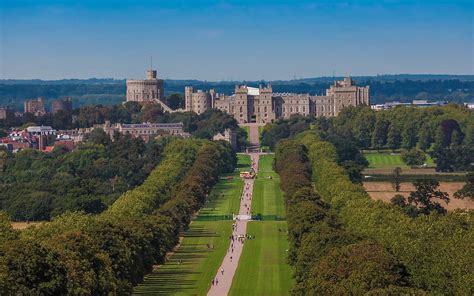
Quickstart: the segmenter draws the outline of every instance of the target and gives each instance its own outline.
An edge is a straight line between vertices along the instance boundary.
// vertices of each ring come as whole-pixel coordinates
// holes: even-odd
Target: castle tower
[[[149,80],[156,80],[157,78],[157,71],[155,70],[151,70],[151,69],[146,71],[146,79]]]
[[[188,111],[192,111],[193,109],[193,103],[192,99],[193,91],[193,87],[191,86],[185,86],[185,110]]]
[[[163,80],[157,78],[157,71],[151,69],[146,71],[146,79],[142,80],[126,80],[127,89],[126,96],[127,101],[135,101],[144,103],[149,102],[155,102],[164,98]]]

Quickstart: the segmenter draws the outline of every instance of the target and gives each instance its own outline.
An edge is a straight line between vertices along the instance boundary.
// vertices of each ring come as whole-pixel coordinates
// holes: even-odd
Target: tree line
[[[335,145],[338,151],[351,147],[355,147],[361,150],[368,149],[380,150],[385,149],[396,151],[401,150],[410,153],[405,153],[406,159],[418,164],[428,153],[435,162],[437,171],[463,171],[472,169],[470,164],[474,162],[474,120],[473,111],[458,105],[448,105],[450,106],[424,108],[406,107],[399,107],[383,111],[375,111],[366,106],[350,107],[343,108],[337,117],[329,118],[319,117],[321,118],[296,116],[286,120],[281,120],[266,126],[262,134],[262,144],[274,148],[280,139],[284,139],[310,128],[320,131],[323,138]],[[359,157],[356,162],[360,165],[365,165]]]
[[[294,271],[295,284],[292,290],[292,295],[381,295],[406,293],[412,295],[423,295],[421,291],[408,286],[404,283],[407,277],[397,262],[396,258],[381,245],[373,240],[356,235],[346,230],[330,203],[326,202],[312,186],[310,159],[308,157],[308,148],[299,141],[293,140],[286,140],[279,143],[276,150],[275,167],[281,178],[281,187],[285,194],[286,207],[288,224],[288,235],[289,245],[288,260]],[[334,159],[337,154],[333,152]]]
[[[341,294],[372,295],[397,295],[401,294],[420,295],[432,294],[469,295],[473,293],[474,274],[470,268],[474,263],[472,245],[474,241],[471,212],[454,211],[443,215],[436,212],[409,217],[400,207],[378,201],[372,201],[361,185],[351,182],[345,170],[337,164],[337,149],[312,131],[303,133],[290,140],[283,141],[277,146],[275,167],[280,174],[282,187],[287,203],[287,216],[289,227],[289,261],[294,266],[296,283],[292,294],[299,295],[326,295]],[[314,191],[310,182],[314,182]]]
[[[166,260],[166,253],[178,243],[179,233],[186,228],[192,215],[205,201],[207,195],[217,181],[220,174],[234,169],[236,162],[235,154],[227,143],[187,139],[189,140],[175,140],[166,146],[163,160],[153,171],[143,184],[123,194],[110,209],[99,215],[91,215],[78,212],[61,215],[50,222],[37,227],[32,227],[20,232],[12,230],[7,214],[0,213],[0,294],[5,295],[119,295],[130,294],[134,285],[142,281],[145,274],[151,272],[153,264],[162,263]]]

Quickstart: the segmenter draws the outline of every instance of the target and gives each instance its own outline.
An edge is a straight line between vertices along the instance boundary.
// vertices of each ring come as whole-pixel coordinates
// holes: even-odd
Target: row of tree
[[[301,239],[301,246],[295,245],[301,254],[297,253],[296,258],[308,266],[314,266],[309,278],[301,280],[303,290],[327,288],[330,293],[324,294],[337,294],[341,291],[356,294],[368,293],[373,295],[402,294],[409,288],[414,295],[420,289],[434,294],[469,295],[474,293],[474,275],[472,271],[474,252],[472,246],[474,242],[473,211],[457,211],[440,214],[435,211],[426,213],[421,212],[415,217],[409,217],[402,208],[379,201],[372,201],[361,185],[352,183],[344,169],[338,165],[336,148],[313,132],[307,132],[297,136],[295,140],[307,154],[312,172],[311,180],[324,203],[312,201],[312,214],[303,215],[302,207],[296,208],[297,215],[307,217],[298,219],[302,225],[316,225],[312,238]],[[319,217],[326,225],[322,228],[310,220]],[[334,244],[343,244],[343,246],[328,249],[322,248]],[[322,249],[324,257],[317,256]],[[340,230],[346,233],[339,237]],[[289,197],[290,202],[296,197]],[[283,174],[282,179],[288,177]]]
[[[308,157],[308,149],[301,142],[293,140],[281,141],[276,150],[275,167],[281,178],[281,187],[285,194],[286,205],[289,234],[289,263],[294,267],[294,275],[296,283],[292,290],[292,295],[396,295],[404,293],[412,295],[423,295],[423,291],[409,287],[406,282],[408,276],[393,255],[380,244],[372,240],[346,231],[330,204],[322,200],[320,195],[313,190],[311,176],[311,166]]]
[[[402,148],[406,150],[417,148],[430,154],[436,163],[437,169],[441,171],[468,170],[474,159],[474,120],[473,111],[459,105],[451,105],[441,107],[423,108],[399,107],[379,112],[363,106],[344,108],[338,116],[332,120],[332,130],[355,142],[359,149],[389,149],[394,150]]]
[[[0,214],[0,295],[123,295],[130,294],[133,286],[142,281],[145,274],[151,272],[153,264],[164,262],[166,253],[172,249],[178,241],[180,231],[186,228],[194,211],[203,204],[212,186],[217,182],[219,174],[233,170],[236,162],[235,154],[227,143],[221,143],[198,140],[177,140],[167,145],[164,159],[149,176],[143,185],[125,193],[117,200],[118,204],[102,214],[93,216],[81,213],[64,214],[50,222],[37,227],[28,228],[20,233],[12,230],[8,218],[5,214]],[[126,207],[140,204],[131,210]]]

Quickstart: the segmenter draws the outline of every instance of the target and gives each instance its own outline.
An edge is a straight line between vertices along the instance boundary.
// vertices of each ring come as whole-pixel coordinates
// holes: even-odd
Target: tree
[[[436,212],[441,214],[445,214],[446,210],[442,207],[440,203],[433,200],[434,198],[445,201],[447,204],[450,201],[449,196],[446,192],[439,191],[438,189],[440,184],[437,180],[429,179],[421,179],[414,182],[413,183],[416,189],[416,191],[410,193],[408,200],[409,203],[415,205],[418,209],[419,213],[428,214],[432,212]]]
[[[472,200],[474,200],[474,173],[472,172],[471,172],[467,174],[467,181],[463,188],[454,193],[454,197],[457,198],[461,199],[468,198]]]
[[[388,122],[384,120],[385,119],[379,117],[376,122],[374,130],[372,136],[372,147],[377,150],[382,148],[386,145],[387,139]]]
[[[405,126],[404,130],[402,132],[402,142],[401,146],[406,149],[410,149],[416,146],[417,140],[417,135],[416,128],[412,123],[408,123],[409,125],[410,126]]]
[[[184,108],[184,98],[182,94],[180,93],[173,93],[166,98],[166,101],[169,107],[174,110],[181,108]]]
[[[104,145],[104,146],[108,145],[111,141],[110,137],[106,134],[104,130],[99,128],[95,128],[89,133],[85,135],[85,141],[96,144]]]
[[[413,149],[402,151],[401,155],[401,159],[408,165],[413,166],[422,165],[425,163],[426,159],[426,155],[423,151],[416,148],[411,148]]]
[[[350,179],[353,183],[362,184],[363,178],[362,171],[365,168],[354,161],[350,160],[346,160],[340,165],[344,168]]]
[[[310,273],[310,285],[308,291],[308,295],[361,295],[375,288],[384,288],[397,283],[402,277],[402,271],[397,264],[396,259],[381,246],[375,243],[367,241],[362,241],[357,243],[333,249],[314,266]]]
[[[426,151],[430,148],[432,143],[433,143],[432,133],[430,129],[428,124],[424,124],[420,129],[418,135],[418,145],[421,150]]]
[[[401,137],[400,132],[397,126],[392,122],[388,130],[387,139],[387,147],[393,150],[400,148],[401,142]]]
[[[399,192],[401,184],[401,176],[402,170],[400,167],[396,167],[393,171],[392,173],[392,177],[391,181],[393,189],[395,189],[396,192]]]

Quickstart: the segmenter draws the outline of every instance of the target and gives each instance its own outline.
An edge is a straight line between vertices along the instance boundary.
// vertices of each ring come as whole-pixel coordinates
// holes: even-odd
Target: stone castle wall
[[[363,104],[369,105],[369,86],[363,87],[356,86],[351,78],[346,78],[341,81],[335,81],[326,92],[326,96],[311,96],[307,94],[281,93],[273,93],[271,86],[260,86],[259,89],[245,86],[236,86],[234,95],[230,96],[216,95],[214,91],[206,92],[193,92],[193,87],[186,87],[185,92],[185,99],[186,111],[193,111],[199,114],[210,108],[216,108],[231,115],[240,123],[247,123],[251,122],[262,123],[268,123],[280,118],[287,119],[293,115],[299,114],[305,116],[309,115],[330,117],[335,116],[346,106],[355,106]]]

